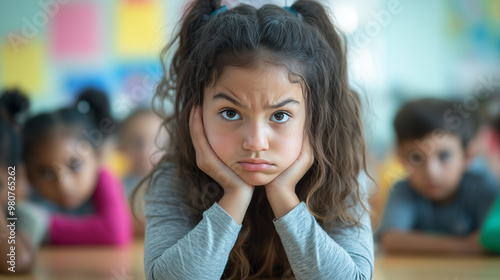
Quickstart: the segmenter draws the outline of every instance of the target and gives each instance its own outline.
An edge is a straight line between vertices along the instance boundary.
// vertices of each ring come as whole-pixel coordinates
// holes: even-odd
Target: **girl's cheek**
[[[98,174],[99,170],[87,163],[87,165],[75,175],[74,180],[75,178],[75,184],[79,184],[76,191],[78,195],[78,200],[85,200],[89,198],[94,192],[96,187],[96,183],[98,179]]]
[[[224,161],[224,151],[228,152],[229,150],[234,149],[234,145],[235,139],[234,130],[232,134],[229,126],[223,127],[219,125],[212,120],[208,120],[204,122],[204,127],[205,133],[207,140],[211,147],[218,156]]]
[[[270,140],[269,147],[272,153],[272,154],[276,155],[276,159],[279,160],[282,166],[288,166],[292,164],[298,157],[302,148],[303,137],[304,133],[304,120],[298,117],[291,125],[282,127],[275,127],[272,136]]]
[[[227,131],[223,129],[219,130],[212,131],[207,133],[208,142],[212,148],[219,157],[224,160],[226,158],[225,154],[231,151],[235,152],[238,147],[238,137],[235,132]]]
[[[281,138],[274,146],[279,154],[280,154],[280,158],[283,158],[283,162],[288,165],[292,164],[298,157],[300,153],[302,146],[302,137],[297,137],[297,134],[291,135]]]

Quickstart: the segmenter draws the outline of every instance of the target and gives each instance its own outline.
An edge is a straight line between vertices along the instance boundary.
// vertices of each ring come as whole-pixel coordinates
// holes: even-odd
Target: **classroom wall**
[[[2,1],[0,11],[1,24],[0,29],[1,50],[0,83],[1,88],[18,86],[27,92],[32,100],[32,107],[34,111],[50,110],[66,104],[72,100],[82,87],[93,86],[107,91],[113,102],[113,110],[119,119],[124,116],[135,106],[149,104],[154,86],[160,75],[159,52],[163,45],[168,41],[172,27],[171,19],[175,15],[171,10],[177,7],[173,1],[146,0],[142,1],[92,1],[67,0],[25,1]]]
[[[88,1],[76,0],[2,1],[0,5],[0,88],[19,86],[29,94],[34,112],[50,110],[69,103],[83,87],[90,86],[101,88],[110,94],[114,114],[120,119],[137,106],[148,106],[160,74],[159,51],[170,38],[171,32],[187,1],[133,0]],[[420,96],[465,97],[479,87],[491,76],[498,77],[500,61],[500,1],[492,0],[475,1],[389,0],[339,0],[323,2],[330,7],[339,27],[344,33],[348,42],[350,79],[353,88],[360,92],[365,104],[365,123],[369,147],[377,157],[383,157],[390,149],[394,138],[391,123],[395,112],[402,102]],[[268,3],[274,3],[282,6],[289,5],[294,1],[229,1],[222,1],[230,7],[242,2],[258,6]]]
[[[330,2],[334,11],[345,11],[345,6],[353,9],[357,18],[357,27],[348,35],[351,79],[352,86],[363,94],[365,102],[365,125],[370,151],[378,158],[384,157],[390,150],[394,142],[392,123],[395,113],[402,103],[419,97],[430,96],[463,100],[485,102],[489,101],[477,97],[476,92],[485,90],[492,95],[500,90],[500,1],[492,0],[471,1],[463,0],[458,1],[448,0],[442,1],[422,0],[418,1],[404,0],[385,0],[372,2],[339,0]]]

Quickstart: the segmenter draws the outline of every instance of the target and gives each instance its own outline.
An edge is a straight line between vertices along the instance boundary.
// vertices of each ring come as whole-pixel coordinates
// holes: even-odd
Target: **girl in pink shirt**
[[[131,217],[122,185],[107,169],[100,165],[100,146],[104,140],[104,134],[110,132],[110,126],[95,127],[95,122],[75,109],[69,108],[50,113],[40,114],[27,121],[23,131],[23,143],[28,177],[33,187],[31,195],[31,199],[41,203],[49,211],[47,241],[52,244],[70,245],[97,244],[119,245],[128,244],[133,235]],[[100,123],[105,125],[111,123],[103,119]]]

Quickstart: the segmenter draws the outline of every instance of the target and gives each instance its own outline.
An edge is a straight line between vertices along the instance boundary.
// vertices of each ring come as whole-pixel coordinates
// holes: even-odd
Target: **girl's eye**
[[[409,157],[410,161],[413,165],[420,165],[423,161],[423,157],[419,152],[415,151],[413,151],[410,155]]]
[[[54,171],[48,168],[43,168],[41,172],[41,175],[46,179],[52,179],[56,176],[55,175]]]
[[[224,119],[231,120],[235,120],[240,119],[242,118],[238,116],[240,115],[234,110],[230,109],[226,109],[222,111],[221,114]]]
[[[77,160],[74,160],[70,162],[69,168],[73,171],[79,171],[81,167],[82,164],[81,161]]]
[[[271,120],[279,123],[283,123],[287,121],[291,117],[285,112],[277,112],[272,116]]]

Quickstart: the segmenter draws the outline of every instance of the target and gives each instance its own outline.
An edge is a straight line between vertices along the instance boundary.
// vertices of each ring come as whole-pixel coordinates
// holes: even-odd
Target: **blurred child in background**
[[[5,273],[14,272],[18,273],[29,271],[34,264],[36,253],[45,233],[46,224],[34,205],[24,201],[25,186],[24,177],[24,167],[21,161],[21,147],[20,138],[17,130],[21,124],[23,116],[29,107],[29,103],[26,97],[18,90],[3,91],[0,97],[0,271]],[[11,263],[11,256],[15,257],[15,261]],[[17,218],[15,220],[7,220],[7,218]],[[12,229],[15,235],[10,234]],[[11,250],[11,245],[16,250]],[[9,210],[8,206],[13,206]]]
[[[476,254],[484,252],[479,243],[479,229],[498,192],[496,182],[481,174],[467,169],[474,158],[473,148],[471,142],[477,131],[477,121],[472,112],[467,118],[455,112],[452,102],[429,98],[417,100],[404,105],[397,114],[394,124],[397,136],[398,156],[407,169],[409,174],[407,179],[396,184],[390,193],[378,234],[383,248],[388,251],[424,253],[451,253]]]
[[[155,152],[159,150],[155,147],[155,140],[161,124],[161,119],[152,111],[148,109],[138,109],[125,118],[121,124],[118,133],[118,148],[128,159],[130,163],[130,167],[127,174],[124,179],[124,183],[127,193],[130,194],[133,189],[138,183],[143,178],[151,171],[153,166],[156,162],[152,162],[152,156],[157,157]]]
[[[157,161],[161,156],[160,152],[156,147],[155,142],[161,123],[161,119],[151,109],[137,109],[126,118],[122,122],[119,128],[118,135],[118,148],[125,156],[129,163],[129,168],[123,180],[128,198],[132,191],[143,178],[148,175]],[[134,199],[136,200],[134,212],[139,220],[135,224],[135,231],[137,235],[144,235],[144,206],[142,200],[142,193],[138,193]],[[160,139],[158,143],[166,143],[165,139]],[[140,189],[143,193],[143,188]]]
[[[500,196],[498,196],[495,203],[486,220],[482,229],[480,238],[482,246],[489,251],[500,253]],[[500,115],[498,115],[494,125],[498,134],[500,134]],[[497,144],[500,145],[500,138]]]
[[[91,118],[74,108],[67,108],[51,113],[41,114],[28,120],[23,130],[24,139],[23,144],[28,177],[33,187],[31,197],[35,201],[41,203],[49,212],[49,220],[47,241],[53,244],[112,244],[117,245],[129,243],[132,236],[132,222],[125,195],[121,184],[101,163],[102,154],[100,148],[104,141],[106,135],[112,124],[106,119]],[[89,112],[98,117],[91,103],[87,102]]]

